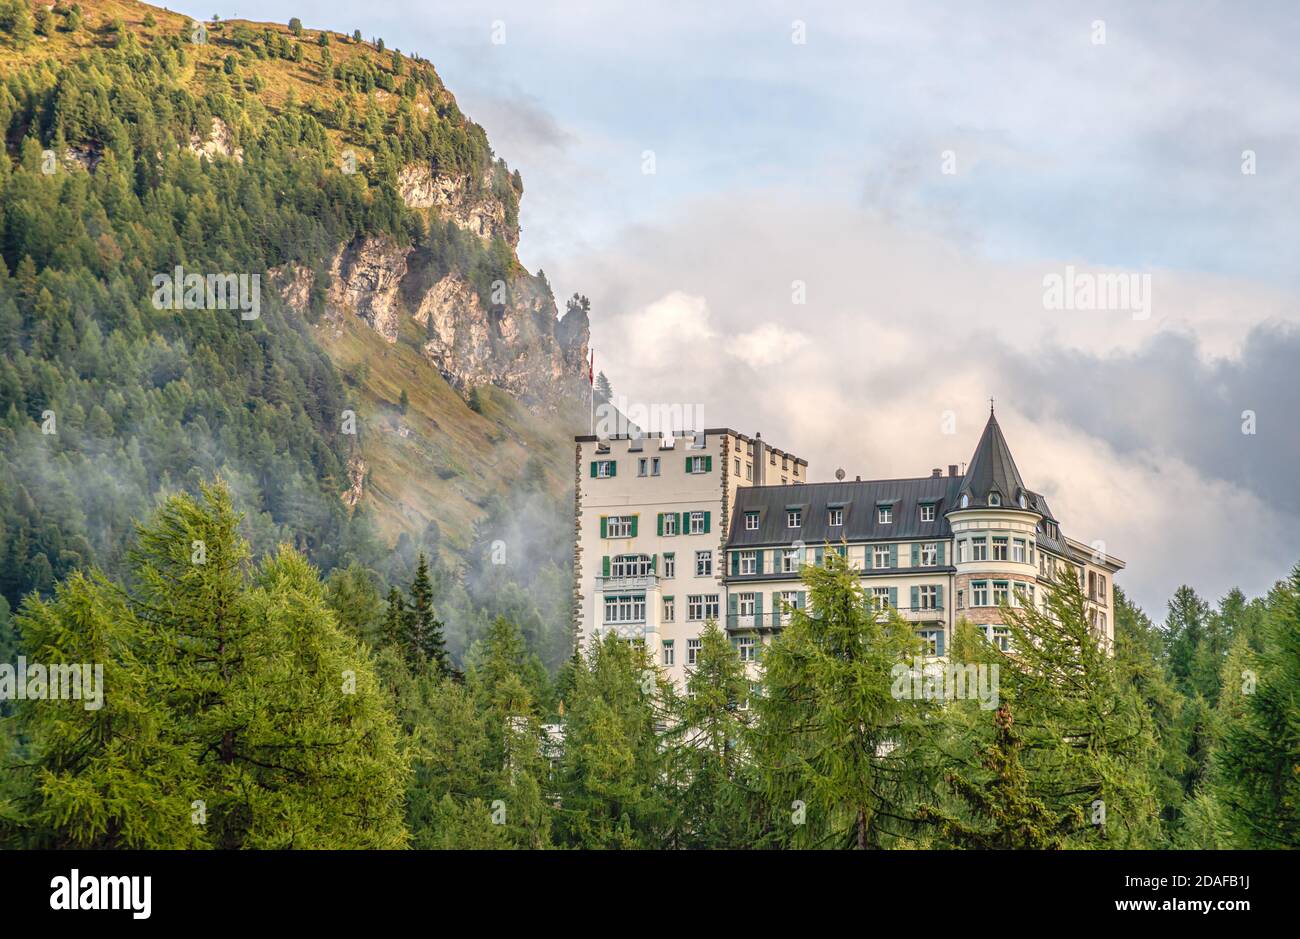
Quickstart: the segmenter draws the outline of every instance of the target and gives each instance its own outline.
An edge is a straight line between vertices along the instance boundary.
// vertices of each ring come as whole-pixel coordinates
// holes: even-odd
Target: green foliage
[[[15,718],[31,744],[19,794],[4,808],[5,835],[18,844],[52,847],[393,848],[407,843],[401,810],[408,769],[393,716],[363,647],[339,627],[314,568],[287,546],[253,567],[225,486],[202,489],[201,499],[179,494],[165,501],[150,524],[139,528],[129,586],[116,585],[99,573],[73,575],[47,600],[29,598],[18,615],[25,651],[34,662],[95,662],[103,665],[104,707],[88,711],[79,700],[24,701]]]
[[[918,794],[916,775],[908,767],[931,705],[928,701],[904,700],[894,695],[894,666],[920,654],[920,641],[895,611],[880,613],[864,595],[859,577],[836,552],[826,554],[826,567],[805,567],[804,580],[809,596],[807,609],[792,611],[790,623],[763,654],[764,687],[756,702],[757,724],[751,737],[764,797],[773,808],[771,839],[774,844],[793,847],[869,848],[886,846],[904,827],[899,821]]]

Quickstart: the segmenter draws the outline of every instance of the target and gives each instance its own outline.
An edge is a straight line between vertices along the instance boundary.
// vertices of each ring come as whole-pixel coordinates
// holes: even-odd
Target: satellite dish
[[[838,481],[843,481],[846,475],[844,468],[838,468],[835,472],[835,476]]]

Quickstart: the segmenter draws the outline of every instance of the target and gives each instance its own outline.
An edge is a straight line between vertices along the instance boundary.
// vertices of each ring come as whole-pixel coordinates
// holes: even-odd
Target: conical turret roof
[[[1004,436],[991,408],[989,418],[966,472],[958,497],[958,505],[968,507],[986,507],[992,504],[1007,506],[1018,506],[1022,495],[1029,496]],[[996,501],[990,502],[991,494]]]

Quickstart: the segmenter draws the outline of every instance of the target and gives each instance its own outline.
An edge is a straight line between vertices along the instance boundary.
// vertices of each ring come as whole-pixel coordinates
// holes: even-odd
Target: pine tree
[[[417,664],[432,661],[440,672],[446,674],[449,668],[443,633],[443,625],[435,616],[433,608],[433,590],[426,556],[422,551],[419,555],[417,570],[410,591],[410,603],[405,613],[402,643],[409,663]]]
[[[76,701],[30,709],[26,721],[38,760],[14,827],[28,843],[80,847],[354,848],[403,846],[407,839],[401,810],[408,769],[393,718],[363,647],[339,628],[315,570],[297,553],[285,547],[253,568],[224,485],[201,488],[201,498],[173,495],[138,533],[128,589],[97,576],[70,578],[51,603],[33,600],[19,618],[34,653],[55,662],[71,654],[104,664],[104,708],[84,711]]]
[[[678,732],[674,736],[678,761],[677,772],[685,782],[678,804],[682,816],[683,846],[691,848],[739,849],[749,847],[757,822],[751,822],[749,789],[751,765],[746,744],[751,724],[751,685],[746,668],[735,648],[716,622],[710,621],[700,634],[695,667],[688,670],[685,696],[679,700]]]
[[[920,781],[910,772],[910,751],[930,706],[928,702],[896,698],[894,666],[920,654],[921,646],[911,627],[894,610],[882,614],[865,598],[859,576],[838,553],[830,551],[824,567],[805,566],[803,578],[809,594],[808,608],[792,612],[790,623],[765,651],[762,690],[757,700],[757,725],[752,737],[763,795],[778,813],[771,836],[774,843],[796,847],[869,848],[887,846],[919,792]]]
[[[1073,571],[1062,567],[1054,584],[1046,591],[1045,606],[1002,607],[1003,619],[1010,631],[1011,651],[999,653],[1000,685],[1016,704],[1024,741],[1023,758],[1035,797],[1041,800],[1052,817],[1064,818],[1078,808],[1090,824],[1069,839],[1072,845],[1104,842],[1111,847],[1149,847],[1159,839],[1156,802],[1149,758],[1156,746],[1152,721],[1105,640],[1089,623],[1087,600]]]
[[[597,374],[594,387],[594,393],[598,401],[610,402],[613,396],[611,385],[603,371]]]
[[[389,589],[382,628],[382,636],[385,644],[397,649],[401,649],[405,632],[405,625],[407,616],[406,605],[400,590],[394,586]]]
[[[558,840],[565,846],[589,849],[624,848],[658,848],[666,846],[675,827],[676,788],[668,774],[668,752],[662,745],[659,729],[668,719],[665,703],[671,700],[672,690],[652,666],[643,647],[610,634],[592,643],[582,667],[574,672],[574,691],[565,708],[563,750],[557,775],[557,788],[560,804],[555,823]]]
[[[943,838],[954,846],[979,849],[1058,849],[1065,846],[1067,836],[1085,826],[1084,810],[1078,805],[1068,806],[1064,812],[1050,810],[1041,799],[1034,796],[1028,773],[1019,756],[1024,744],[1014,725],[1014,710],[1010,696],[1004,694],[993,716],[994,738],[979,753],[980,774],[962,770],[947,773],[945,782],[964,805],[968,821],[931,804],[922,804],[918,814],[922,821],[937,825]]]
[[[1300,848],[1300,727],[1300,565],[1295,566],[1289,579],[1278,586],[1270,597],[1256,687],[1240,703],[1241,716],[1228,727],[1216,762],[1224,784],[1219,790],[1220,799],[1234,827],[1250,846],[1260,848]],[[1251,688],[1251,675],[1244,676],[1243,692]]]

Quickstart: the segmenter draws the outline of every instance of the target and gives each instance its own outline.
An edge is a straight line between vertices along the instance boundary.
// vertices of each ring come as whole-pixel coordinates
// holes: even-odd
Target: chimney
[[[862,477],[858,474],[855,478],[856,483],[857,482],[861,482],[862,481]]]
[[[941,478],[943,474],[941,468],[932,468],[932,478]]]
[[[958,464],[950,464],[948,467],[948,474],[950,477],[954,477],[958,476]]]
[[[760,432],[756,432],[753,441],[754,454],[753,459],[753,485],[760,486],[766,484],[765,475],[766,462],[765,457],[765,448]]]

